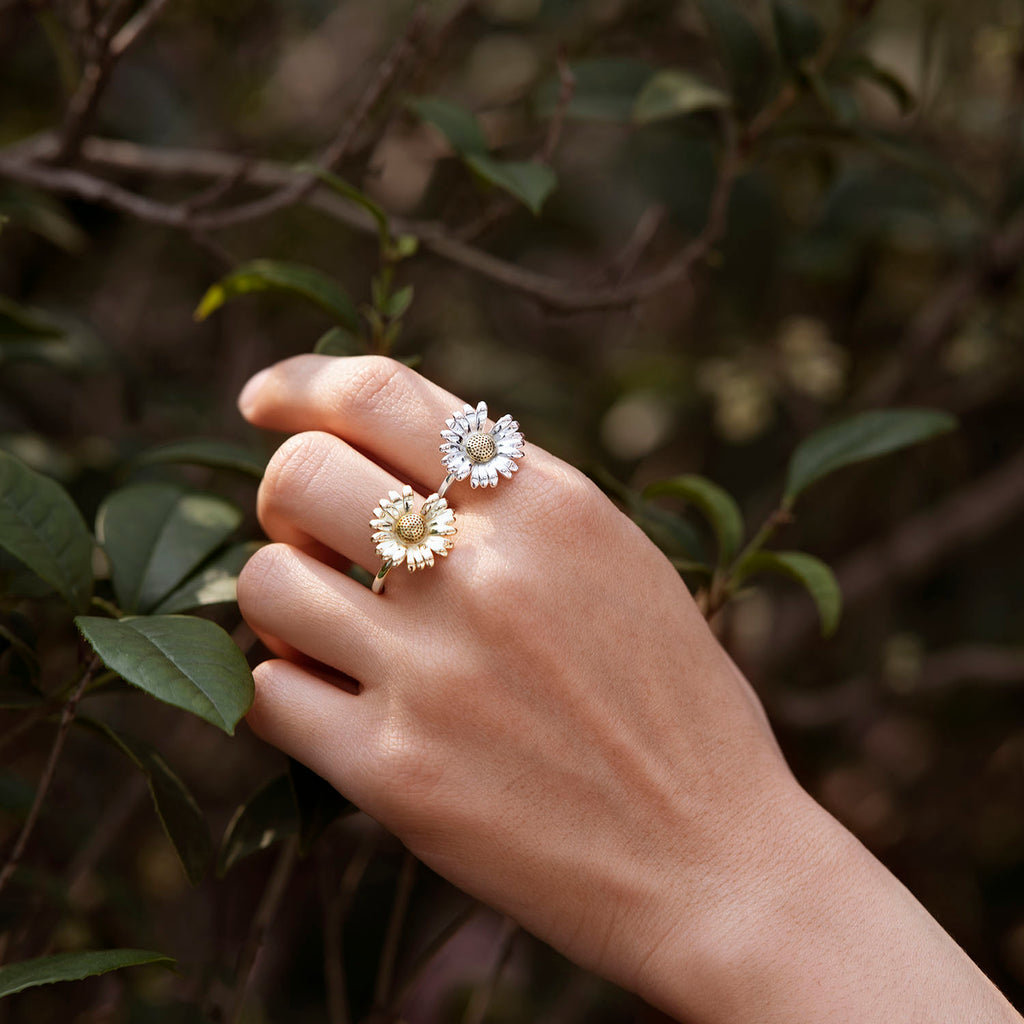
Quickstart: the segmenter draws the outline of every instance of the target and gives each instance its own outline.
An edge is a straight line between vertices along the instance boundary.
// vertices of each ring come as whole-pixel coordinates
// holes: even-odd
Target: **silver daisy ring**
[[[461,412],[455,411],[446,422],[446,429],[441,431],[441,462],[448,472],[437,493],[443,497],[452,483],[469,477],[472,488],[497,486],[499,475],[510,478],[518,468],[516,461],[523,457],[524,438],[518,423],[508,414],[501,417],[489,430],[485,429],[487,417],[487,404],[481,401],[475,409],[467,404]]]
[[[374,518],[370,522],[377,553],[382,558],[382,564],[373,581],[372,587],[373,593],[382,593],[386,577],[391,569],[405,562],[412,573],[434,565],[435,555],[445,557],[453,546],[456,533],[454,514],[444,498],[435,493],[428,497],[418,512],[414,510],[414,496],[411,486],[405,485],[401,493],[391,490],[373,511]]]

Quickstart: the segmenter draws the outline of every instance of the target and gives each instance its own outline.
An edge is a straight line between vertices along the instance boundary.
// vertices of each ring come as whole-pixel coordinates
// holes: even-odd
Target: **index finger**
[[[291,433],[318,430],[332,433],[394,469],[397,474],[427,494],[437,489],[446,474],[439,453],[440,432],[455,410],[461,410],[466,403],[399,362],[383,356],[330,357],[310,354],[296,356],[269,367],[252,378],[240,394],[239,407],[245,418],[258,427]]]

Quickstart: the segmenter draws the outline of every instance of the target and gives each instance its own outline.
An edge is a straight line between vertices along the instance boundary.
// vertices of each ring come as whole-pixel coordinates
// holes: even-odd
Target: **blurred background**
[[[392,352],[455,393],[516,412],[528,438],[591,473],[678,561],[695,591],[703,581],[685,565],[713,557],[712,535],[684,504],[640,498],[646,484],[682,473],[702,474],[735,495],[751,533],[778,507],[788,457],[801,439],[843,416],[872,407],[923,406],[955,413],[960,428],[927,444],[840,471],[804,494],[776,539],[831,564],[845,599],[838,631],[823,639],[812,599],[796,585],[768,577],[740,591],[713,619],[717,632],[759,690],[799,780],[899,876],[1019,1006],[1024,1007],[1024,546],[1024,388],[1021,332],[1024,325],[1024,8],[1014,0],[805,0],[804,4],[702,0],[480,0],[473,2],[0,0],[0,368],[0,446],[68,487],[89,524],[107,494],[130,480],[173,480],[221,494],[246,512],[238,539],[257,539],[254,478],[221,468],[138,464],[154,445],[199,436],[234,442],[266,458],[279,441],[248,430],[234,407],[241,384],[267,363],[308,350]],[[272,808],[249,856],[191,886],[138,778],[118,753],[72,733],[18,878],[1,903],[4,959],[115,945],[162,950],[179,958],[178,973],[144,967],[0,1000],[0,1021],[641,1021],[659,1016],[461,898],[358,813],[337,819],[298,864],[284,863],[280,841],[296,824]],[[90,714],[155,743],[198,800],[217,845],[236,809],[286,767],[242,726],[231,740],[202,722],[114,686],[90,699]],[[82,655],[74,628],[53,602],[25,590],[6,561],[4,674],[12,674],[9,632],[34,637],[44,691],[63,683]],[[54,729],[2,711],[0,809],[9,846],[29,807]],[[323,277],[286,286],[253,259],[315,268]],[[348,196],[295,168],[327,165],[359,192]],[[250,645],[232,604],[203,612]],[[245,273],[194,320],[206,290],[241,267]],[[323,276],[353,304],[331,316]],[[286,895],[259,921],[276,878]],[[379,207],[391,242],[374,231]]]

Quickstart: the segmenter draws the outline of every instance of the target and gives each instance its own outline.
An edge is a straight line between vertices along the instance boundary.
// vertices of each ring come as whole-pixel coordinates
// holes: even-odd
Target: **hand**
[[[530,443],[514,478],[475,492],[463,481],[447,492],[459,529],[451,555],[416,575],[393,569],[380,596],[341,572],[347,560],[377,570],[369,520],[381,497],[408,482],[422,501],[444,478],[437,445],[444,420],[464,403],[402,365],[383,358],[299,356],[254,377],[239,400],[244,415],[258,426],[295,433],[274,455],[259,492],[258,512],[271,544],[256,553],[239,579],[239,603],[246,620],[279,658],[258,666],[250,724],[257,734],[308,765],[404,841],[418,858],[465,890],[501,910],[578,962],[636,990],[671,1011],[698,1020],[793,1020],[791,951],[824,957],[829,949],[863,980],[862,959],[820,935],[833,927],[821,873],[882,869],[794,783],[751,689],[709,631],[682,581],[656,547],[579,472]]]

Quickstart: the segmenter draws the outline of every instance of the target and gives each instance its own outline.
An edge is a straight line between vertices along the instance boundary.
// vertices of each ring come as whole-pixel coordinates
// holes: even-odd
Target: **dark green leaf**
[[[167,443],[148,450],[136,459],[137,466],[162,463],[185,463],[223,469],[232,469],[260,479],[265,471],[267,458],[241,445],[217,439],[196,438]]]
[[[289,777],[298,814],[300,845],[300,851],[304,856],[328,826],[341,815],[355,812],[357,808],[323,778],[295,759],[289,758]]]
[[[175,850],[190,881],[194,886],[202,880],[213,854],[212,842],[207,821],[194,798],[182,780],[169,766],[158,751],[146,742],[116,731],[106,723],[78,716],[76,724],[92,731],[126,755],[146,777],[157,814]]]
[[[850,79],[860,78],[872,82],[888,93],[897,104],[902,114],[907,114],[913,111],[916,104],[915,98],[909,87],[893,72],[878,65],[866,55],[860,54],[837,63],[832,70],[835,75]]]
[[[764,102],[773,80],[774,72],[770,56],[755,28],[733,0],[697,0],[698,5],[715,41],[731,83],[738,107],[745,116],[753,115]]]
[[[282,774],[265,785],[237,809],[226,829],[218,858],[217,873],[220,878],[242,859],[296,833],[299,828],[299,818],[292,784],[288,775]]]
[[[296,171],[313,174],[338,194],[351,201],[368,212],[377,224],[380,238],[384,243],[389,239],[389,227],[388,216],[381,206],[360,190],[329,170],[313,165],[301,164],[296,167]]]
[[[408,100],[408,105],[420,119],[432,125],[442,133],[456,152],[464,156],[475,154],[486,154],[489,149],[486,138],[476,118],[471,112],[448,101],[435,97],[422,97]]]
[[[643,490],[643,498],[651,498],[669,495],[681,498],[695,505],[704,515],[714,530],[718,544],[720,564],[728,563],[735,555],[743,538],[744,526],[742,514],[737,504],[730,494],[713,482],[699,475],[683,475],[674,478],[653,483]]]
[[[749,555],[737,569],[735,582],[739,583],[758,573],[768,572],[786,575],[804,586],[814,601],[820,617],[823,635],[827,636],[833,633],[839,621],[842,605],[842,595],[837,581],[831,569],[819,559],[806,553],[791,551],[778,552],[760,550]]]
[[[335,327],[327,331],[319,338],[314,347],[314,353],[328,356],[345,357],[367,353],[367,346],[363,339],[345,328]]]
[[[632,118],[637,98],[655,70],[650,64],[629,58],[599,58],[571,63],[570,68],[575,83],[572,96],[564,114],[568,119],[629,124]],[[558,105],[562,86],[558,77],[552,77],[538,89],[535,100],[540,116],[551,117]]]
[[[254,541],[233,545],[217,556],[173,591],[153,610],[154,614],[175,614],[218,603],[230,603],[236,600],[237,579],[241,569],[255,551],[262,546],[262,542]]]
[[[47,321],[7,298],[0,296],[0,342],[41,340],[62,338],[65,332],[62,328]]]
[[[105,664],[124,679],[160,700],[199,716],[229,734],[251,705],[254,694],[252,675],[240,650],[220,627],[206,620],[185,616],[156,616],[123,618],[119,620],[80,616],[75,620],[78,627]]]
[[[790,459],[783,501],[788,505],[811,484],[837,469],[912,445],[952,431],[957,425],[954,417],[945,412],[926,409],[892,409],[867,411],[829,426],[805,439],[797,448]]]
[[[297,295],[318,307],[341,324],[354,331],[358,330],[359,322],[355,305],[335,281],[317,269],[297,264],[266,260],[255,260],[241,266],[208,289],[193,314],[197,320],[203,320],[230,299],[255,292],[276,291]]]
[[[803,62],[814,56],[819,50],[824,39],[824,32],[817,19],[795,0],[772,0],[772,20],[778,50],[783,63],[791,73],[799,73]]]
[[[173,958],[156,952],[130,949],[110,949],[97,951],[84,951],[61,953],[20,962],[10,963],[0,967],[0,999],[30,987],[80,979],[128,967],[149,964],[158,964],[173,967],[176,962]]]
[[[656,74],[647,83],[637,98],[632,115],[633,121],[640,124],[663,120],[704,110],[728,107],[731,101],[725,93],[689,72],[675,69],[667,69]]]
[[[110,559],[113,584],[120,606],[127,612],[145,612],[151,610],[223,543],[242,520],[242,513],[234,504],[213,495],[189,492],[172,484],[146,483],[128,486],[111,494],[101,507],[97,516],[97,537]]]
[[[66,214],[63,206],[45,194],[19,189],[11,189],[0,194],[0,216],[9,217],[12,222],[19,223],[68,253],[79,253],[87,243],[87,237]]]
[[[557,180],[555,172],[549,167],[540,163],[500,161],[484,154],[472,154],[465,157],[467,165],[482,178],[507,192],[522,203],[536,215],[540,213],[544,203],[556,186]]]
[[[36,472],[9,454],[0,451],[0,546],[61,594],[78,611],[88,607],[93,582],[92,565],[92,539],[79,511],[65,490],[54,481]]]

